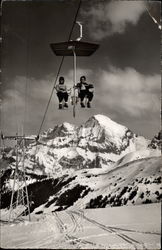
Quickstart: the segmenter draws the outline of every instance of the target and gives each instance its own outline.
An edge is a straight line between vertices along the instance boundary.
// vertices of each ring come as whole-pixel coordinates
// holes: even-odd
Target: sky
[[[148,13],[146,6],[146,1],[134,1],[82,0],[77,20],[83,23],[83,41],[100,44],[99,48],[91,57],[77,57],[77,81],[84,74],[87,78],[87,82],[94,84],[95,88],[91,109],[81,109],[79,104],[76,108],[76,117],[73,118],[70,102],[68,110],[58,110],[58,99],[54,91],[41,132],[64,122],[68,122],[78,125],[83,123],[95,114],[103,114],[115,121],[126,126],[134,132],[151,139],[160,129],[160,94],[161,90],[160,59],[160,31]],[[2,83],[0,87],[1,109],[0,128],[3,133],[13,135],[17,132],[28,134],[37,134],[39,130],[43,117],[55,80],[61,59],[61,57],[54,55],[49,45],[51,43],[67,41],[77,9],[79,1],[73,0],[36,1],[4,1],[2,7]],[[73,57],[65,57],[60,76],[65,76],[65,82],[69,89],[73,84]],[[71,39],[75,40],[79,35],[79,28],[75,24]],[[156,1],[151,3],[160,16],[160,2]]]

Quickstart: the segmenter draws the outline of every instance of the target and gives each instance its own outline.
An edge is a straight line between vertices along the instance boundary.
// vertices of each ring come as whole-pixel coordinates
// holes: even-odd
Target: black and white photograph
[[[161,249],[161,222],[162,176],[161,145],[162,140],[161,125],[161,24],[161,1],[135,0],[2,0],[0,12],[1,27],[0,42],[1,49],[0,82],[0,185],[0,248],[5,249],[139,249]]]

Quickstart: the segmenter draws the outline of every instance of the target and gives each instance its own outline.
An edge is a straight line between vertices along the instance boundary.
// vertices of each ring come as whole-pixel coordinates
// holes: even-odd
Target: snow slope
[[[136,160],[121,166],[113,167],[109,170],[97,169],[85,169],[71,172],[58,178],[46,178],[38,180],[35,182],[28,185],[28,191],[32,205],[31,206],[31,212],[36,214],[43,213],[47,211],[58,211],[70,208],[75,208],[79,209],[88,208],[99,208],[111,206],[136,205],[140,204],[160,202],[162,197],[161,174],[162,169],[161,164],[161,157],[154,157],[150,158],[147,158]],[[1,207],[6,208],[10,203],[10,199],[7,192],[2,195],[2,200]]]
[[[114,169],[116,166],[120,166],[130,162],[133,161],[146,158],[153,157],[157,157],[161,156],[161,152],[158,150],[150,149],[146,148],[148,149],[141,150],[137,150],[129,153],[120,158],[114,165]]]
[[[146,205],[97,209],[77,210],[68,210],[60,212],[50,213],[43,214],[45,215],[32,215],[32,222],[22,222],[15,224],[6,224],[1,221],[1,247],[5,248],[24,249],[28,248],[59,249],[161,249],[160,240],[161,227],[160,223],[161,211],[160,204],[146,204]]]

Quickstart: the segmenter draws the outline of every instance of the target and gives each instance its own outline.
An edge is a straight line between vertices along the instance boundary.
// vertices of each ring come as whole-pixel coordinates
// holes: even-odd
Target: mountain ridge
[[[91,117],[81,125],[77,127],[77,126],[66,122],[49,129],[41,134],[38,141],[36,142],[29,143],[26,149],[26,157],[25,162],[28,170],[32,171],[33,166],[37,164],[37,174],[48,174],[54,172],[54,168],[61,169],[65,169],[67,163],[67,168],[73,167],[74,169],[78,162],[78,168],[86,168],[95,166],[96,167],[109,167],[111,164],[116,162],[126,155],[133,153],[133,157],[135,157],[135,152],[137,152],[136,159],[146,156],[157,154],[158,148],[152,148],[153,143],[145,138],[137,135],[125,126],[118,123],[103,115],[99,114]],[[42,172],[41,169],[45,169]]]

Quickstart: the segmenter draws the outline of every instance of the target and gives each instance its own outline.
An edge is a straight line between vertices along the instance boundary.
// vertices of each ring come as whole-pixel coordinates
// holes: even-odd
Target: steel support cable
[[[154,23],[157,24],[158,27],[161,31],[161,20],[157,20],[154,16],[154,14],[153,16],[149,9],[148,4],[146,1],[145,7],[149,16],[150,16]],[[154,104],[153,108],[154,106],[156,110],[154,111],[159,111],[160,109],[160,102],[159,105],[157,99],[155,99],[154,94],[151,94],[151,99],[153,104]],[[154,120],[154,115],[153,114],[151,115]],[[161,114],[160,117],[161,119]]]
[[[148,4],[146,1],[145,7],[149,15],[153,21],[158,27],[161,31],[161,20],[162,19],[158,20],[157,19],[150,11],[148,5]]]
[[[64,55],[61,60],[61,62],[57,73],[56,78],[54,82],[54,84],[49,98],[45,111],[42,121],[40,127],[38,131],[38,136],[40,134],[43,124],[45,120],[46,116],[49,106],[50,102],[52,98],[52,97],[56,84],[60,71],[64,60]]]
[[[38,131],[38,137],[40,133],[44,122],[45,120],[46,115],[48,110],[51,99],[55,88],[56,84],[61,68],[64,61],[65,56],[63,56],[61,60],[60,65],[58,69],[58,70],[54,83],[49,99],[46,107],[45,111],[40,127]],[[71,38],[72,34],[77,18],[80,8],[81,4],[81,0],[80,0],[78,5],[74,20],[73,21],[72,27],[70,33],[69,32],[68,42]]]
[[[0,98],[0,131],[2,134],[3,126],[3,116],[2,118],[3,114],[2,116],[3,112],[2,110],[3,104],[2,105],[1,95]],[[0,138],[0,148],[1,148],[3,144],[2,140],[3,141],[1,137]]]

